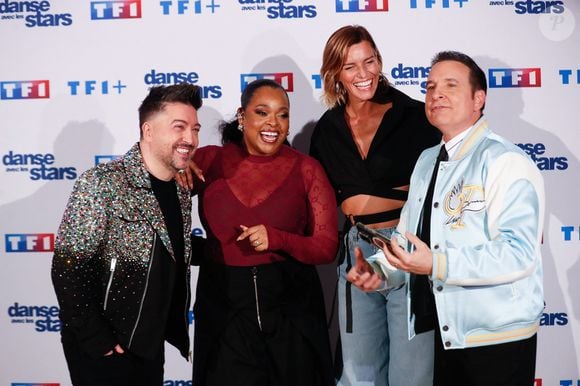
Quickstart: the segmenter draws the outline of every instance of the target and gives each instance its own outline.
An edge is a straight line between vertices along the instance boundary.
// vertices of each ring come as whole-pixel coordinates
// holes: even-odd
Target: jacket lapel
[[[146,218],[161,240],[171,256],[175,261],[175,258],[168,232],[163,215],[158,202],[152,190],[142,189],[138,189],[138,196],[141,203],[138,207],[144,218]]]
[[[184,258],[187,266],[190,264],[191,250],[191,230],[192,222],[191,213],[192,207],[190,191],[182,188],[178,185],[177,190],[179,197],[180,205],[182,216],[183,221],[184,237]]]
[[[125,158],[125,163],[126,171],[129,181],[135,190],[137,199],[136,206],[143,216],[151,225],[156,232],[172,258],[175,260],[174,252],[172,248],[168,232],[162,212],[158,202],[152,190],[151,183],[148,173],[143,162],[138,142],[130,150]]]

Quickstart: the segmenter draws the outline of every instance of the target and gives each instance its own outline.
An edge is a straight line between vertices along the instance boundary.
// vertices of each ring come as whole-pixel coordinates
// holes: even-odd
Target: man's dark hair
[[[472,58],[465,54],[455,51],[442,51],[435,55],[431,62],[431,66],[443,61],[456,61],[463,64],[469,68],[469,80],[472,88],[472,92],[482,90],[487,93],[487,82],[485,73],[475,62]]]
[[[148,95],[143,101],[138,109],[139,113],[139,126],[142,127],[143,123],[148,120],[151,115],[160,111],[162,111],[167,103],[181,103],[192,106],[197,110],[202,106],[201,87],[187,83],[182,83],[180,84],[165,86],[156,86],[151,88]]]

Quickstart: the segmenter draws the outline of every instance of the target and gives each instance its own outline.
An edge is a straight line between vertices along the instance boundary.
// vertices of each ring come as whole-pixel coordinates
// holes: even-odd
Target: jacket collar
[[[468,134],[463,140],[460,147],[454,155],[453,160],[456,160],[465,157],[469,153],[488,135],[489,131],[488,124],[486,118],[481,117],[474,125]]]

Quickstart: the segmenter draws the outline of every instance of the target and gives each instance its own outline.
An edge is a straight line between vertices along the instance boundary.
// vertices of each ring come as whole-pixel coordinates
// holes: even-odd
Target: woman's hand
[[[268,240],[268,236],[266,227],[262,224],[250,227],[243,226],[245,225],[240,225],[242,232],[235,241],[240,241],[247,238],[251,246],[258,252],[267,250],[269,245]]]
[[[202,170],[191,160],[190,161],[185,169],[180,170],[176,173],[175,178],[179,185],[184,188],[191,190],[194,186],[193,181],[193,175],[195,174],[201,181],[205,182]]]
[[[355,265],[351,268],[347,274],[346,279],[362,291],[367,292],[375,291],[384,287],[385,283],[381,276],[375,272],[368,262],[364,258],[361,249],[357,246],[354,251],[355,253]]]

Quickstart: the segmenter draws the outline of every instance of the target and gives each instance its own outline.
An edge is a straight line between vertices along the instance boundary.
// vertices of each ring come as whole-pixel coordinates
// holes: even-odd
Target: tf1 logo
[[[9,100],[32,99],[42,99],[50,97],[50,93],[49,80],[29,80],[25,81],[0,81],[0,100]]]
[[[388,0],[336,0],[336,12],[388,12],[389,9],[388,4]]]
[[[255,80],[262,79],[270,79],[275,81],[281,85],[287,92],[293,92],[293,73],[251,73],[247,74],[240,74],[241,86],[242,92],[248,84]]]
[[[517,69],[507,68],[492,68],[488,70],[489,86],[490,88],[531,87],[541,87],[541,68],[521,68]]]
[[[141,18],[141,0],[127,0],[123,1],[95,1],[91,2],[91,20],[124,19]]]
[[[50,252],[54,251],[54,234],[48,233],[41,234],[6,234],[5,237],[6,252]]]

